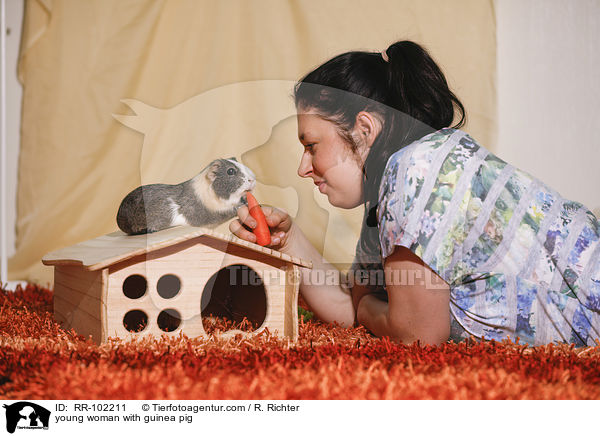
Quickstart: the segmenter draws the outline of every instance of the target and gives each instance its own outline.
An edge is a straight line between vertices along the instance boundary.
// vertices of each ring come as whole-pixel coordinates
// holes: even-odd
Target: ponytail
[[[429,55],[425,49],[412,41],[401,41],[393,44],[385,51],[389,60],[387,79],[388,98],[387,105],[414,118],[436,130],[450,126],[454,118],[454,105],[458,110],[461,119],[452,127],[458,128],[463,127],[465,120],[465,111],[463,106],[456,96],[451,92],[442,71]]]

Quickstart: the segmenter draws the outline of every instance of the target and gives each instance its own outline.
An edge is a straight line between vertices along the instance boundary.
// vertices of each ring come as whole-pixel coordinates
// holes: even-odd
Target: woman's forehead
[[[315,113],[298,113],[297,117],[298,121],[298,135],[301,140],[306,136],[314,135],[322,131],[328,127],[328,122],[321,117]]]

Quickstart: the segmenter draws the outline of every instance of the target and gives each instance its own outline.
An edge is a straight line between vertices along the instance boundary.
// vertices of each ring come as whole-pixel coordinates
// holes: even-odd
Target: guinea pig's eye
[[[227,170],[227,174],[230,175],[234,175],[236,172],[234,168],[230,168]]]

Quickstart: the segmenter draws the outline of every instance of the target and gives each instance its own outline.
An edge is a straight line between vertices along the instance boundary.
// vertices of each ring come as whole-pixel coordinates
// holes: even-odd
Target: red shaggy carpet
[[[342,399],[600,399],[600,347],[576,348],[565,346],[528,347],[508,342],[446,344],[439,347],[406,346],[370,336],[363,328],[343,329],[313,321],[301,322],[299,342],[291,345],[267,335],[246,340],[191,339],[186,337],[166,338],[129,343],[118,341],[98,346],[73,332],[62,330],[52,318],[52,291],[29,286],[24,290],[0,293],[0,397],[6,399]]]

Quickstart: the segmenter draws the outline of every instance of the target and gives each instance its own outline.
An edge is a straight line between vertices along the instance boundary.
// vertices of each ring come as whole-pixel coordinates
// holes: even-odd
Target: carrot
[[[256,220],[257,224],[256,228],[253,229],[253,233],[256,235],[256,244],[263,246],[267,245],[271,243],[271,237],[269,227],[267,223],[263,212],[254,196],[249,192],[247,192],[247,201],[250,215]]]

